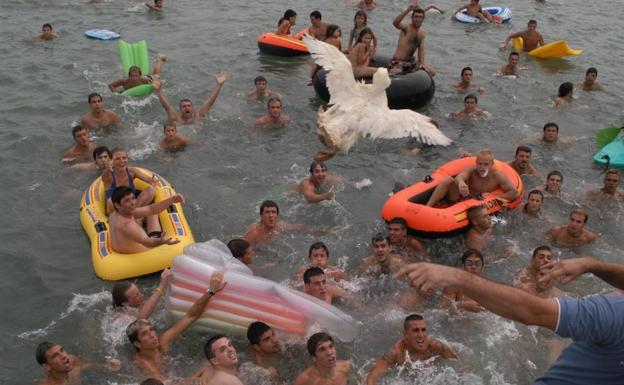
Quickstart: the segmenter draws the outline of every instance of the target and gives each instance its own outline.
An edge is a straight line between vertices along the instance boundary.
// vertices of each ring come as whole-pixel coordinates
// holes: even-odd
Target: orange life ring
[[[480,205],[486,208],[489,214],[493,214],[501,210],[505,205],[512,209],[521,204],[524,191],[522,179],[510,165],[504,162],[495,160],[494,167],[505,174],[511,181],[519,193],[518,199],[506,203],[493,195],[504,193],[499,189],[483,195],[483,200],[473,198],[461,201],[449,207],[427,207],[426,203],[436,187],[448,176],[454,177],[470,166],[475,165],[476,157],[467,157],[451,161],[445,164],[426,177],[423,181],[414,184],[396,193],[386,201],[380,213],[385,221],[389,221],[393,218],[398,217],[404,218],[407,222],[410,234],[426,238],[436,238],[453,236],[465,231],[469,224],[466,211],[471,207]]]
[[[288,57],[304,55],[308,55],[309,52],[304,42],[294,37],[285,35],[278,35],[272,32],[262,33],[258,39],[258,47],[261,52],[277,56]]]

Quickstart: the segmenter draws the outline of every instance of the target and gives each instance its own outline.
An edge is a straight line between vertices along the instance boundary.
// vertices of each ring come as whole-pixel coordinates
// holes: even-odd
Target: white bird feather
[[[320,139],[326,146],[347,152],[360,137],[367,137],[372,139],[383,138],[390,139],[408,137],[413,137],[424,143],[431,145],[449,145],[451,141],[436,126],[429,117],[408,109],[394,110],[389,108],[385,89],[392,83],[386,68],[379,68],[373,76],[373,84],[366,84],[354,79],[351,63],[347,57],[335,47],[305,35],[303,39],[316,63],[327,70],[326,82],[330,95],[330,107],[326,112],[320,107],[317,117]]]

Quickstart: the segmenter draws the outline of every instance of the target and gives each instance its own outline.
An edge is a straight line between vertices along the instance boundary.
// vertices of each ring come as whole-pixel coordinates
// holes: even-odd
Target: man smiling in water
[[[397,47],[390,62],[389,69],[390,72],[401,72],[416,67],[424,70],[434,77],[435,72],[432,68],[425,64],[425,33],[421,28],[423,22],[425,17],[425,11],[418,6],[418,0],[411,3],[406,9],[393,20],[393,24],[400,32]],[[412,12],[411,19],[411,23],[407,24],[401,22],[409,12]],[[417,61],[414,60],[414,53],[417,53]]]
[[[298,187],[300,192],[301,192],[308,203],[318,203],[324,200],[332,200],[335,198],[334,185],[328,188],[328,184],[332,181],[338,179],[327,173],[327,166],[321,161],[313,161],[309,168],[310,176],[300,182]]]
[[[402,365],[406,362],[425,361],[437,356],[447,359],[457,359],[456,354],[447,346],[443,343],[435,339],[430,338],[427,333],[426,323],[421,315],[413,314],[405,318],[403,334],[404,338],[398,341],[381,357],[376,362],[366,378],[366,385],[376,385],[385,372],[392,367],[396,365]]]
[[[191,124],[204,117],[209,111],[215,102],[223,85],[229,76],[225,71],[215,75],[216,86],[206,100],[198,110],[195,110],[192,101],[188,99],[182,99],[179,103],[179,112],[177,112],[171,104],[162,90],[160,79],[152,79],[151,83],[160,101],[168,116],[168,120],[170,120],[180,124]]]
[[[491,151],[484,149],[478,152],[474,166],[469,166],[461,173],[454,178],[449,176],[442,182],[435,189],[426,206],[433,206],[443,199],[452,204],[469,197],[476,196],[501,188],[505,193],[497,196],[498,198],[508,202],[517,198],[519,194],[507,176],[494,167],[494,157]]]
[[[307,342],[307,349],[313,361],[313,365],[306,369],[296,377],[294,385],[347,385],[351,371],[351,362],[344,360],[338,360],[336,356],[336,350],[333,339],[329,334],[322,332],[311,335]]]

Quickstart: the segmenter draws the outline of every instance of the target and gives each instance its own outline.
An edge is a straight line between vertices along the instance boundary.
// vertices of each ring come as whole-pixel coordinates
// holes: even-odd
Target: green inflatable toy
[[[143,76],[151,74],[151,70],[149,62],[147,41],[143,40],[136,43],[128,43],[122,40],[118,41],[118,47],[122,68],[125,75],[127,76],[130,67],[135,66],[139,67]],[[126,90],[121,94],[124,96],[142,96],[150,94],[153,90],[153,87],[149,84],[143,84]]]

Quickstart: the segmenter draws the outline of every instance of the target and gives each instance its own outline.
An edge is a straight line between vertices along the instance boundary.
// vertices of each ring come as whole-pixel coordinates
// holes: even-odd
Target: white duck
[[[303,39],[316,63],[328,71],[326,82],[331,96],[329,102],[332,106],[325,112],[321,106],[317,114],[317,122],[319,138],[324,145],[330,148],[330,153],[320,151],[316,158],[328,158],[340,150],[347,152],[360,137],[393,139],[407,137],[414,137],[425,144],[448,146],[451,142],[428,117],[408,109],[392,110],[388,107],[386,88],[390,85],[391,81],[386,68],[379,68],[373,76],[372,85],[354,79],[352,65],[346,56],[335,47],[305,35]]]

